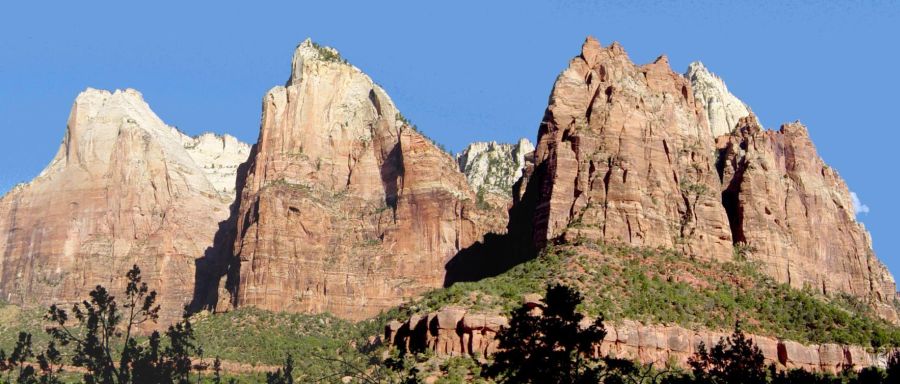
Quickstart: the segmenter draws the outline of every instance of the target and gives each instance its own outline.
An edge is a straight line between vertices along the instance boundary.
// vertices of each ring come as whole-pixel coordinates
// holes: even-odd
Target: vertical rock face
[[[684,76],[690,80],[695,100],[706,111],[703,116],[709,126],[714,138],[726,134],[734,130],[739,120],[751,114],[750,108],[728,91],[726,85],[720,78],[709,72],[701,62],[692,62]]]
[[[315,312],[328,311],[345,318],[362,319],[424,290],[444,284],[445,263],[458,252],[481,238],[481,221],[474,207],[474,196],[452,158],[407,125],[387,94],[359,69],[346,63],[334,49],[321,47],[307,40],[297,47],[293,60],[292,74],[286,86],[274,88],[265,96],[259,141],[251,156],[240,200],[235,251],[239,261],[230,275],[237,278],[231,304],[250,305],[272,310]]]
[[[849,192],[841,177],[819,158],[805,128],[797,123],[786,125],[778,132],[762,130],[746,106],[729,93],[722,82],[695,62],[684,77],[671,72],[664,56],[645,66],[634,66],[617,43],[605,48],[589,37],[581,53],[557,79],[541,127],[533,164],[527,166],[516,188],[513,212],[528,212],[523,217],[532,221],[531,235],[538,248],[551,239],[565,240],[580,236],[635,245],[673,248],[700,257],[730,262],[736,255],[762,262],[763,270],[780,282],[815,289],[825,294],[846,293],[868,300],[883,318],[897,321],[895,284],[892,276],[873,254],[868,233],[855,219]]]
[[[473,190],[507,196],[511,196],[512,185],[521,178],[526,156],[534,151],[534,146],[529,140],[522,138],[515,144],[499,144],[495,142],[478,142],[470,144],[456,157],[460,171],[464,173]]]
[[[81,301],[94,286],[101,284],[117,293],[123,288],[125,272],[135,264],[140,266],[146,281],[159,292],[164,319],[176,319],[192,298],[195,281],[195,261],[209,251],[219,223],[228,217],[229,198],[219,193],[204,171],[211,165],[200,162],[187,151],[184,144],[185,136],[165,124],[153,113],[136,90],[111,92],[89,89],[78,96],[70,114],[65,139],[52,163],[32,182],[16,188],[0,201],[0,298],[17,304],[40,305]],[[240,160],[239,142],[219,152],[236,162]]]
[[[836,171],[825,164],[818,155],[806,128],[798,123],[785,124],[777,131],[763,130],[752,115],[741,120],[736,131],[717,140],[721,153],[719,168],[724,182],[723,203],[728,212],[736,242],[745,244],[745,257],[761,261],[768,274],[794,287],[812,288],[826,294],[841,292],[872,299],[883,317],[896,320],[896,313],[891,304],[896,297],[894,280],[883,264],[874,256],[869,235],[862,225],[856,221],[848,188]]]
[[[604,48],[591,37],[584,44],[581,55],[572,59],[567,69],[558,77],[550,97],[550,103],[540,127],[534,165],[526,169],[516,197],[518,202],[533,205],[533,237],[538,246],[553,238],[577,236],[624,242],[632,245],[672,247],[702,257],[731,257],[732,241],[727,219],[719,199],[720,182],[716,173],[714,140],[702,106],[696,102],[688,80],[671,70],[664,55],[651,64],[637,66],[630,61],[623,48],[616,43]]]

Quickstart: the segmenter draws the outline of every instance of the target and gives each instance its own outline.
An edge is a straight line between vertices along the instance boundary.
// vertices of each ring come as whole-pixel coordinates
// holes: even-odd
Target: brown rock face
[[[686,79],[670,70],[665,56],[646,66],[635,66],[617,43],[605,48],[590,37],[584,44],[581,55],[572,59],[567,69],[559,76],[551,94],[550,103],[541,126],[533,167],[527,169],[517,197],[519,201],[529,201],[528,194],[535,196],[533,240],[540,246],[548,240],[561,237],[584,236],[640,246],[662,246],[676,248],[692,254],[714,257],[731,254],[732,244],[727,218],[718,198],[720,183],[716,174],[714,139]]]
[[[65,140],[50,165],[33,182],[17,187],[0,200],[0,283],[0,298],[13,303],[30,306],[81,301],[99,283],[117,294],[123,290],[125,272],[135,264],[141,267],[145,281],[159,292],[163,321],[177,319],[194,294],[196,260],[209,253],[219,223],[229,216],[230,197],[220,194],[207,177],[204,164],[195,160],[184,147],[185,135],[167,126],[153,113],[136,90],[110,92],[88,89],[76,99],[69,118]],[[232,156],[237,163],[241,146],[234,142]]]
[[[741,119],[735,132],[717,139],[720,150],[720,170],[724,182],[723,203],[729,214],[735,241],[746,245],[745,257],[760,261],[769,275],[796,288],[813,288],[824,294],[841,292],[872,299],[882,316],[896,321],[896,313],[890,304],[896,296],[894,279],[873,253],[869,236],[862,225],[856,221],[848,188],[835,170],[827,166],[819,157],[805,127],[799,123],[785,124],[778,132],[761,129],[754,116]]]
[[[235,250],[239,262],[231,275],[236,281],[232,304],[257,306],[264,309],[309,312],[330,312],[348,319],[363,319],[416,294],[444,284],[445,263],[458,252],[481,238],[482,221],[474,206],[474,196],[452,158],[407,125],[385,92],[360,70],[339,58],[336,51],[305,42],[296,49],[291,77],[287,86],[274,88],[265,96],[260,139],[251,156],[240,199]]]

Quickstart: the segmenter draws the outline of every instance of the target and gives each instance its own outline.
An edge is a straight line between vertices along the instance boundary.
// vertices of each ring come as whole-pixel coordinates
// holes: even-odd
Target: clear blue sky
[[[266,90],[287,80],[292,50],[306,37],[334,47],[386,89],[404,113],[425,132],[455,152],[475,140],[513,141],[522,136],[534,139],[554,79],[580,47],[585,36],[594,34],[604,45],[618,39],[637,63],[649,62],[659,54],[667,53],[674,68],[682,72],[690,61],[700,60],[725,79],[731,90],[751,106],[768,128],[798,119],[807,124],[823,158],[840,172],[870,211],[860,217],[872,232],[876,251],[897,276],[900,272],[900,243],[894,226],[900,216],[893,165],[900,136],[898,117],[900,6],[896,1],[794,2],[790,5],[773,2],[666,1],[560,2],[503,1],[401,2],[376,1],[258,2],[149,1],[140,3],[117,1],[6,1],[0,10],[0,173],[0,191],[32,178],[50,161],[62,138],[73,98],[87,86],[107,89],[135,87],[166,122],[192,134],[208,131],[232,134],[252,144],[257,139],[261,99]]]

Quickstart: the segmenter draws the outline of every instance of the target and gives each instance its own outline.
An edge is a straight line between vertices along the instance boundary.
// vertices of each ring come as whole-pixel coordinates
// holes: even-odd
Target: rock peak
[[[342,57],[337,49],[327,46],[320,45],[314,42],[311,38],[307,38],[296,47],[292,61],[292,72],[291,77],[288,82],[288,85],[299,82],[305,66],[309,66],[325,64],[331,64],[344,65],[352,68],[352,66]]]
[[[753,113],[749,107],[729,91],[723,80],[708,70],[705,65],[697,60],[689,65],[684,75],[690,82],[695,99],[706,112],[704,116],[713,135],[718,136],[724,135],[734,130],[740,119]]]

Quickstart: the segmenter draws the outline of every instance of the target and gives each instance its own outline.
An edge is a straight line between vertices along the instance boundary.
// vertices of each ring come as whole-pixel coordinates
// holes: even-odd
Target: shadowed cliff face
[[[490,222],[504,222],[481,217],[502,214],[477,211],[474,196],[452,158],[407,124],[384,91],[359,69],[343,61],[334,49],[316,46],[308,40],[297,47],[293,62],[292,74],[286,86],[273,88],[265,97],[259,143],[251,159],[238,211],[235,253],[239,261],[239,281],[233,294],[236,306],[250,305],[273,310],[333,313],[344,318],[363,319],[430,288],[439,287],[444,283],[444,264],[460,250],[479,240]]]
[[[777,132],[761,130],[745,105],[731,95],[720,80],[696,63],[684,77],[671,71],[664,56],[644,66],[633,65],[617,42],[606,48],[590,37],[555,83],[541,128],[533,165],[527,166],[514,194],[516,201],[512,212],[530,219],[532,227],[510,221],[511,234],[516,223],[538,248],[549,241],[567,241],[578,237],[643,246],[674,248],[690,256],[727,262],[737,256],[759,261],[766,272],[780,282],[816,289],[826,294],[847,293],[868,300],[884,318],[896,321],[894,280],[873,254],[867,231],[854,219],[847,185],[818,156],[804,126],[790,123]],[[713,134],[725,131],[717,140]]]
[[[0,297],[13,303],[31,306],[80,301],[99,283],[107,287],[115,294],[123,289],[125,272],[136,264],[141,267],[144,279],[159,292],[163,321],[177,319],[193,294],[195,261],[212,242],[218,223],[228,217],[229,194],[223,185],[221,192],[210,180],[213,171],[219,185],[233,184],[235,169],[246,157],[249,147],[229,137],[204,136],[192,139],[166,125],[153,113],[136,90],[110,92],[88,89],[76,98],[68,123],[65,139],[52,163],[33,181],[14,189],[0,200],[0,266]]]

